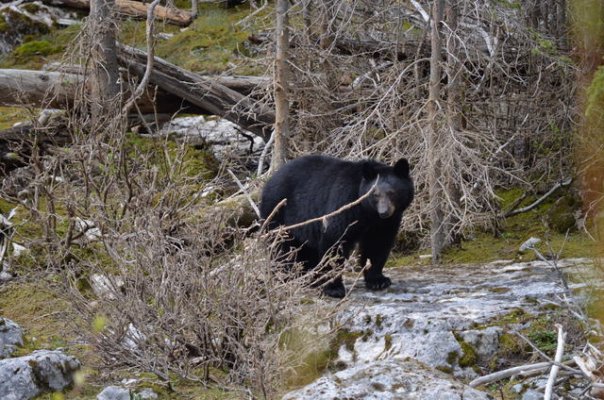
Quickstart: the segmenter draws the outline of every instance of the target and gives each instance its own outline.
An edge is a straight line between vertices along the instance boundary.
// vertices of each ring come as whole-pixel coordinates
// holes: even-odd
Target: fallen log
[[[177,96],[206,111],[206,113],[220,116],[250,131],[268,141],[270,137],[270,131],[275,119],[274,112],[269,108],[257,103],[238,92],[229,88],[213,79],[187,71],[160,58],[155,56],[153,70],[149,81],[166,92]],[[118,45],[118,62],[139,78],[143,76],[146,68],[147,53],[143,51],[124,45]]]
[[[258,89],[265,89],[271,84],[271,78],[266,76],[251,76],[235,75],[231,76],[223,75],[199,75],[225,86],[242,94],[247,95]],[[46,64],[41,68],[45,71],[51,71],[72,74],[84,74],[84,70],[81,65],[71,64],[66,64],[59,62],[52,62]]]
[[[0,69],[0,106],[20,106],[27,105],[45,108],[67,108],[72,106],[77,98],[79,89],[84,83],[83,75],[79,74],[48,71],[41,71],[6,69]],[[146,114],[157,112],[162,113],[174,113],[182,110],[191,113],[202,112],[199,108],[174,95],[160,90],[156,91],[149,89],[137,102],[137,106],[141,113]]]
[[[184,27],[190,25],[193,19],[191,13],[178,9],[161,6],[155,8],[154,16],[159,19],[163,20],[168,23]],[[116,0],[116,6],[120,15],[146,19],[148,5],[140,2],[128,0]],[[54,5],[61,5],[72,8],[89,10],[90,6],[89,0],[43,0],[44,3]]]
[[[46,107],[59,108],[63,108],[72,103],[76,95],[77,87],[84,81],[81,77],[77,75],[58,73],[60,72],[38,71],[6,69],[0,71],[0,105],[21,105],[25,104],[37,106],[45,105]]]

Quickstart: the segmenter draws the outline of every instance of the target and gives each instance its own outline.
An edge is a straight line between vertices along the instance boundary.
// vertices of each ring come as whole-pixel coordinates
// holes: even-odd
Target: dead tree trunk
[[[441,43],[439,30],[442,19],[444,6],[444,0],[436,0],[433,5],[431,27],[431,48],[429,94],[427,108],[429,124],[428,129],[427,146],[429,161],[429,171],[428,179],[430,203],[432,259],[434,263],[439,263],[441,259],[441,254],[444,247],[446,237],[444,223],[444,195],[443,182],[440,181],[442,164],[440,152],[443,144],[440,137],[441,124],[439,122],[440,111],[441,51]]]
[[[274,143],[271,165],[271,170],[276,171],[285,163],[287,155],[287,137],[289,133],[288,118],[289,108],[287,92],[287,49],[289,44],[288,17],[289,0],[278,0],[276,10],[276,53],[274,69],[274,86],[275,108]]]
[[[464,73],[460,60],[461,58],[456,37],[452,34],[446,42],[446,62],[445,71],[447,76],[446,95],[446,102],[447,136],[445,140],[450,140],[452,135],[457,135],[463,128],[463,101],[461,80]],[[447,167],[442,170],[441,178],[445,180],[443,187],[446,191],[448,200],[455,204],[455,209],[461,209],[460,200],[462,196],[458,180],[454,176],[456,169]],[[452,212],[447,212],[443,222],[445,241],[442,245],[447,245],[461,241],[460,235],[453,235],[454,228],[460,221],[458,215]],[[449,29],[453,33],[457,30],[458,24],[458,11],[455,1],[449,1],[446,6],[445,15],[445,19]],[[440,148],[451,148],[441,142]]]
[[[119,103],[120,87],[118,86],[119,76],[117,60],[115,13],[115,0],[91,0],[88,32],[90,40],[93,66],[93,76],[91,88],[91,110],[93,123],[98,124],[104,115],[111,115],[118,110]]]

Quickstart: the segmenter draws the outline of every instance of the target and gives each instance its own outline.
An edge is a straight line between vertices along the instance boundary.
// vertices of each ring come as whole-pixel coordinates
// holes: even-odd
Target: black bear
[[[373,160],[347,161],[320,155],[311,155],[296,159],[288,163],[271,177],[263,189],[261,203],[261,216],[264,220],[270,216],[268,227],[272,229],[281,226],[289,226],[329,214],[355,201],[372,190],[360,203],[346,209],[321,222],[315,222],[287,230],[287,239],[280,244],[280,253],[286,254],[291,252],[295,253],[295,261],[301,263],[305,272],[314,269],[328,252],[343,260],[349,256],[355,245],[359,244],[360,262],[363,268],[369,259],[372,266],[364,271],[365,286],[373,291],[389,287],[392,281],[381,273],[399,228],[403,212],[410,204],[414,195],[414,188],[409,173],[409,165],[406,159],[400,159],[392,167]],[[341,275],[323,285],[323,292],[328,296],[340,298],[346,294]],[[319,278],[314,282],[318,285],[326,283]],[[273,213],[276,207],[285,199],[285,203]]]

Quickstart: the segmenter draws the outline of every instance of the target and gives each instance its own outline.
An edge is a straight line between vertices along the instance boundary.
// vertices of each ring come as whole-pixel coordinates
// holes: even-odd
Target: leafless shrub
[[[561,179],[570,166],[567,157],[557,157],[570,149],[574,110],[568,100],[574,96],[574,67],[567,56],[569,49],[565,33],[566,19],[564,2],[551,2],[544,8],[540,2],[527,1],[518,6],[505,2],[451,1],[440,27],[442,38],[442,97],[438,105],[437,127],[440,132],[437,155],[442,166],[439,182],[446,194],[442,201],[450,241],[460,234],[479,227],[492,227],[497,213],[496,189],[514,184],[524,185]],[[410,159],[417,188],[417,198],[403,222],[403,230],[425,230],[429,225],[427,133],[430,122],[427,112],[430,45],[430,8],[428,2],[415,1],[398,4],[364,1],[325,1],[303,0],[290,11],[292,22],[289,74],[292,104],[290,147],[292,156],[312,152],[321,152],[349,158],[372,157],[388,160],[404,156]]]

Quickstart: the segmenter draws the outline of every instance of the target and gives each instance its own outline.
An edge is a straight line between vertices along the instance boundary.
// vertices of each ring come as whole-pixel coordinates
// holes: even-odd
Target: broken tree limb
[[[544,371],[553,364],[549,362],[542,362],[540,363],[519,366],[500,371],[477,378],[470,382],[469,385],[470,387],[474,387],[507,378],[516,375],[528,372],[535,371]]]
[[[184,27],[190,25],[193,19],[191,13],[178,9],[161,6],[156,6],[154,13],[155,17],[168,23]],[[116,5],[120,15],[139,18],[146,18],[149,5],[140,2],[128,0],[116,0]],[[62,5],[68,7],[79,9],[89,10],[90,7],[89,0],[43,0],[44,3],[55,5]]]
[[[569,178],[562,180],[557,183],[546,193],[538,199],[531,204],[525,207],[518,209],[512,209],[505,213],[504,216],[505,218],[529,211],[536,207],[540,204],[558,189],[562,187],[569,186],[572,182],[572,178]]]
[[[167,92],[177,96],[206,111],[206,113],[220,116],[250,131],[268,141],[275,118],[274,112],[267,107],[257,103],[251,99],[207,77],[193,73],[170,63],[158,57],[154,57],[154,68],[150,76],[150,82]],[[118,45],[118,62],[139,78],[144,75],[147,56],[146,52],[124,45]]]
[[[563,328],[560,324],[556,324],[558,330],[557,347],[554,360],[557,364],[561,362],[564,351],[564,346],[566,335],[566,333]],[[551,368],[544,394],[544,400],[551,400],[554,386],[559,369],[559,366],[554,364]]]

